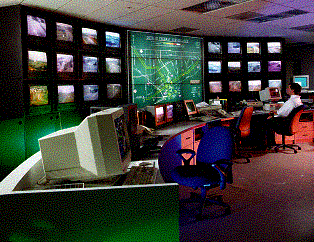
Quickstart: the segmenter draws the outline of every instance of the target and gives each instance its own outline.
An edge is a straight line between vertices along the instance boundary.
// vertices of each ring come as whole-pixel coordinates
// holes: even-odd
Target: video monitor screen
[[[45,19],[38,17],[30,15],[27,15],[27,21],[28,35],[36,36],[41,37],[46,37],[46,23]]]
[[[269,82],[269,87],[277,87],[281,89],[282,87],[282,81],[278,79],[279,80],[271,80],[267,81]]]
[[[248,42],[247,45],[247,53],[250,54],[260,54],[260,43],[256,42]]]
[[[30,106],[39,106],[46,105],[49,103],[48,100],[48,87],[44,85],[35,85],[29,87],[30,89]]]
[[[120,73],[121,71],[121,59],[117,58],[106,58],[106,72],[109,73]]]
[[[122,97],[122,86],[119,84],[107,84],[107,98],[110,99],[121,99]]]
[[[73,42],[73,29],[72,25],[57,22],[56,24],[57,28],[57,40]]]
[[[281,53],[281,42],[268,42],[267,45],[268,53]]]
[[[73,72],[74,70],[74,64],[73,57],[72,55],[64,54],[57,54],[57,72]]]
[[[164,108],[162,105],[161,107],[157,107],[155,108],[156,116],[156,122],[159,123],[164,121],[165,119]]]
[[[174,105],[171,104],[167,105],[167,119],[173,119],[173,106]]]
[[[221,73],[221,61],[208,61],[208,73]]]
[[[281,61],[268,61],[268,72],[280,72],[281,70]]]
[[[96,73],[98,72],[98,57],[87,56],[83,56],[83,72]]]
[[[228,71],[231,72],[239,72],[241,69],[241,62],[239,61],[229,61],[228,64]]]
[[[83,43],[86,44],[96,45],[98,44],[97,31],[98,30],[87,28],[82,28],[82,35]]]
[[[248,83],[248,87],[249,91],[261,91],[261,80],[249,80]]]
[[[221,93],[222,91],[222,82],[220,81],[212,81],[208,83],[210,84],[209,85],[210,93]]]
[[[241,52],[241,43],[239,42],[228,42],[228,53],[233,53],[240,54]]]
[[[248,64],[248,70],[249,74],[251,72],[261,72],[261,65],[260,61],[249,61]]]
[[[74,85],[58,85],[58,103],[62,104],[63,103],[73,103],[74,101]]]
[[[110,47],[119,48],[120,46],[120,35],[119,33],[111,32],[106,31],[106,47]]]
[[[37,51],[28,51],[28,70],[32,72],[38,72],[47,71],[47,56],[45,52]]]
[[[83,95],[84,101],[97,101],[99,98],[99,86],[97,85],[83,85]]]
[[[208,53],[211,53],[218,54],[222,53],[221,44],[220,42],[208,42]]]
[[[229,81],[229,91],[232,92],[241,92],[242,87],[241,82],[242,81]]]

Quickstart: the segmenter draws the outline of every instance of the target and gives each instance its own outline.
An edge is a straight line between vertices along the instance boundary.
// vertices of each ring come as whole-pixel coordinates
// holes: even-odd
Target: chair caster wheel
[[[296,152],[298,151],[294,150],[294,154],[298,153]]]
[[[298,150],[301,150],[301,147],[298,147]]]

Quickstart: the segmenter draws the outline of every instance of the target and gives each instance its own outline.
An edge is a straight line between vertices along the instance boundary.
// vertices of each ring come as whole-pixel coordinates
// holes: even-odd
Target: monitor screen
[[[294,83],[298,83],[303,89],[308,89],[309,87],[309,75],[299,75],[297,76],[293,76],[293,81]]]
[[[41,37],[46,37],[46,23],[45,19],[38,17],[30,15],[27,15],[27,21],[28,35],[36,36]]]
[[[167,120],[172,120],[173,118],[173,105],[171,104],[169,104],[165,107],[167,107],[167,115],[166,113],[167,117]]]
[[[281,53],[281,42],[268,42],[267,45],[268,53]]]
[[[248,83],[248,87],[249,91],[260,91],[261,89],[261,80],[249,80]]]
[[[228,42],[228,53],[241,53],[241,43],[239,42]]]
[[[248,64],[248,70],[249,74],[251,72],[261,72],[261,65],[260,61],[249,61]]]
[[[57,54],[57,72],[73,72],[74,70],[74,66],[73,55],[63,54]]]
[[[28,70],[32,72],[36,72],[41,71],[39,72],[46,71],[47,71],[47,56],[45,52],[37,51],[28,51]]]
[[[220,81],[212,81],[208,83],[210,84],[209,85],[210,93],[221,93],[222,91],[222,82]]]
[[[218,54],[222,53],[221,44],[220,42],[208,42],[208,53],[211,53]]]
[[[109,73],[120,73],[121,71],[121,59],[117,58],[106,58],[106,72]]]
[[[74,101],[74,85],[58,85],[58,103],[62,104],[63,103],[73,103]]]
[[[84,90],[83,95],[84,101],[97,101],[99,98],[99,86],[97,85],[83,85],[83,92]]]
[[[231,72],[239,72],[241,69],[241,62],[239,61],[229,61],[228,64],[228,71]]]
[[[268,71],[271,72],[280,72],[281,70],[281,61],[268,61]]]
[[[280,90],[279,88],[269,88],[270,98],[273,99],[281,99],[281,95]]]
[[[241,92],[242,87],[241,82],[242,81],[229,81],[229,91],[232,92]]]
[[[162,123],[165,119],[164,107],[162,106],[158,106],[156,107],[155,108],[156,121],[157,125],[158,123]]]
[[[98,57],[87,56],[83,56],[83,72],[96,73],[98,72]]]
[[[118,33],[106,31],[106,47],[110,47],[119,48],[120,46],[120,34]]]
[[[57,30],[56,28],[57,34],[57,40],[73,42],[73,29],[72,25],[57,22],[56,24]]]
[[[208,73],[221,73],[221,61],[208,61]]]
[[[249,54],[253,53],[254,54],[259,54],[260,52],[260,43],[256,42],[248,42],[247,45],[247,53]]]
[[[107,98],[110,99],[118,99],[122,98],[122,88],[121,84],[107,84]]]
[[[87,44],[96,45],[98,44],[97,31],[98,30],[87,28],[82,28],[82,34],[83,44]]]
[[[282,81],[280,80],[269,80],[268,83],[269,81],[269,85],[267,86],[272,87],[277,87],[281,89],[282,87]]]
[[[197,112],[197,110],[193,100],[184,100],[185,105],[188,115],[196,114]]]
[[[35,85],[29,87],[30,93],[30,106],[39,106],[46,105],[49,103],[48,94],[48,87],[45,85]]]
[[[124,118],[124,115],[119,116],[121,117],[117,117],[114,121],[118,143],[120,156],[122,160],[125,158],[128,152],[129,148],[129,146],[126,139],[126,130],[125,128],[126,122]]]

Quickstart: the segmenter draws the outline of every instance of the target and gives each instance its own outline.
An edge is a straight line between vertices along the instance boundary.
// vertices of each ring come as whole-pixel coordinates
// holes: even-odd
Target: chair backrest
[[[240,132],[241,137],[248,137],[250,133],[250,125],[253,112],[253,107],[252,107],[247,106],[242,109],[239,117],[236,124],[236,130]]]
[[[212,163],[218,160],[225,159],[230,161],[232,159],[234,142],[233,141],[233,136],[230,130],[226,127],[220,126],[209,128],[207,127],[203,129],[204,133],[200,141],[197,152],[196,157],[196,164],[203,163]]]
[[[284,134],[290,136],[296,133],[297,132],[297,128],[299,121],[301,115],[303,110],[305,109],[305,105],[301,105],[293,109],[290,113],[286,118],[285,123]]]

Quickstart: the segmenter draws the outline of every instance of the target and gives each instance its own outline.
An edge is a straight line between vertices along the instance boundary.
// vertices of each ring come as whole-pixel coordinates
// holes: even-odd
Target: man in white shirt
[[[293,109],[303,104],[301,100],[300,94],[301,92],[302,87],[297,83],[290,83],[287,88],[286,91],[289,96],[290,94],[290,97],[277,112],[275,111],[270,114],[272,115],[268,117],[267,127],[267,146],[270,147],[274,145],[276,145],[275,140],[275,134],[274,130],[277,130],[277,127],[281,127],[283,118],[287,117]]]

